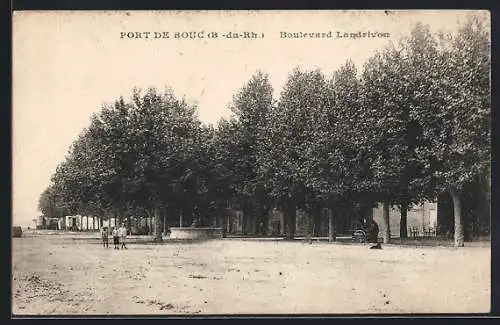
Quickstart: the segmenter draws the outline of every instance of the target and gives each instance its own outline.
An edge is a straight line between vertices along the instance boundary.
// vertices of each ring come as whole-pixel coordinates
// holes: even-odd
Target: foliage
[[[171,223],[180,215],[199,218],[204,223],[220,215],[229,202],[249,214],[265,215],[272,206],[278,206],[287,215],[287,236],[293,236],[296,208],[312,212],[328,206],[337,210],[369,208],[379,200],[404,207],[435,197],[444,192],[465,192],[490,172],[490,53],[489,34],[479,19],[472,18],[453,36],[434,35],[425,25],[417,24],[409,36],[387,47],[367,60],[359,74],[353,63],[349,60],[329,77],[319,70],[303,71],[297,68],[291,72],[276,102],[268,75],[258,71],[234,96],[230,105],[233,115],[230,119],[223,119],[215,126],[200,124],[195,108],[168,88],[162,93],[152,88],[142,91],[135,88],[129,101],[120,98],[92,116],[89,126],[82,131],[53,175],[51,185],[40,195],[39,208],[44,215],[75,213],[109,216],[154,215],[158,223],[162,216]]]

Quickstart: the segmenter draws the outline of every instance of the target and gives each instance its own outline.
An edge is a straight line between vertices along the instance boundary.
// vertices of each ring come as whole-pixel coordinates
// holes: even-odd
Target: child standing
[[[118,231],[118,234],[121,240],[121,249],[127,249],[126,244],[127,230],[124,224],[122,224]]]
[[[101,235],[103,246],[103,248],[109,248],[108,235],[108,229],[107,227],[103,227],[101,231]]]
[[[112,229],[113,242],[114,244],[114,249],[119,249],[119,236],[118,231],[114,226]]]

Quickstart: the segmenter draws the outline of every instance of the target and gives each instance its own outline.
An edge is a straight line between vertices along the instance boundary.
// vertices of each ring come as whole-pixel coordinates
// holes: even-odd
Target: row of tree
[[[232,99],[233,118],[219,121],[218,126],[204,125],[198,120],[195,107],[176,97],[170,88],[162,93],[154,89],[134,90],[130,102],[121,98],[92,117],[90,125],[82,132],[53,176],[52,183],[40,197],[39,208],[45,214],[75,214],[110,216],[155,216],[156,236],[161,239],[162,221],[180,217],[181,227],[193,214],[203,222],[211,217],[219,218],[228,202],[243,210],[245,215],[265,216],[271,207],[278,207],[286,216],[286,237],[294,237],[296,212],[298,207],[316,217],[324,207],[336,213],[348,208],[371,208],[376,201],[384,203],[384,241],[389,242],[389,206],[398,205],[401,209],[401,236],[406,236],[406,213],[412,204],[435,198],[442,193],[449,193],[453,201],[456,246],[464,245],[461,199],[464,189],[490,173],[490,50],[489,33],[478,18],[471,18],[453,35],[432,34],[427,26],[417,24],[408,37],[369,58],[359,73],[349,60],[329,78],[319,70],[311,71],[292,70],[277,101],[273,97],[273,89],[266,74],[258,71]]]

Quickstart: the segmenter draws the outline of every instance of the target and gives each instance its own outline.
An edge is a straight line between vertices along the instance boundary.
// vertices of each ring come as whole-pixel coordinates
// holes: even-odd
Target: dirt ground
[[[356,245],[275,241],[266,241],[227,239],[193,243],[168,242],[160,245],[130,242],[128,250],[103,249],[96,234],[27,235],[22,238],[13,238],[12,309],[14,315],[97,314],[230,314],[417,313],[445,313],[490,312],[490,247],[467,247],[459,249],[440,247],[401,247],[394,245],[385,245],[382,250],[370,250],[363,244]]]

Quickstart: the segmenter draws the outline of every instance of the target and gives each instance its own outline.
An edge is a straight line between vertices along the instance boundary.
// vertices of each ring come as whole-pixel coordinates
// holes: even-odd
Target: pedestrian
[[[379,228],[377,223],[372,219],[369,229],[369,242],[374,244],[376,245],[371,246],[370,249],[381,249],[381,245],[379,241],[378,240]]]
[[[121,226],[118,230],[118,235],[120,239],[121,243],[121,249],[127,249],[126,244],[127,230],[124,223],[123,222]]]
[[[118,229],[117,229],[114,227],[112,227],[112,232],[114,247],[114,249],[119,249],[119,238]]]
[[[107,227],[103,227],[101,230],[101,236],[102,240],[103,248],[109,248],[109,244],[108,237],[109,234],[108,229]]]

